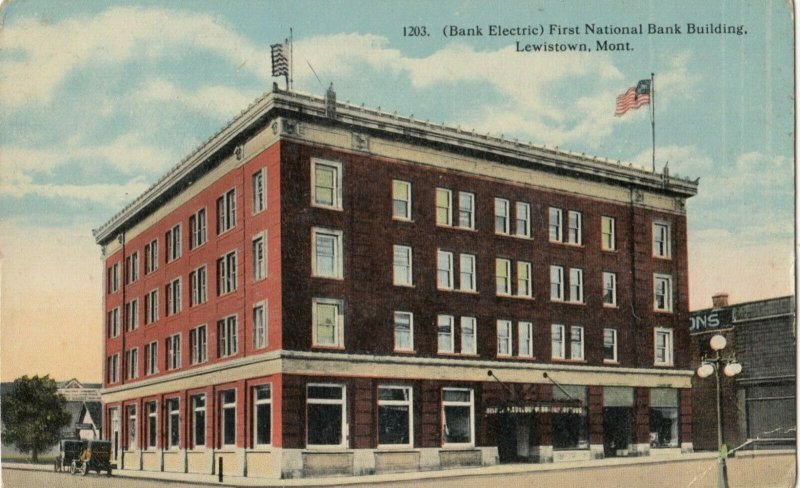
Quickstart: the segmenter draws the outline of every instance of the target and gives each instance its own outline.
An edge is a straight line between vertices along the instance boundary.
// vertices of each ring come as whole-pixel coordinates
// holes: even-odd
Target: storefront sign
[[[519,414],[542,413],[565,413],[582,414],[585,410],[583,407],[577,406],[557,405],[549,404],[530,404],[526,405],[494,406],[487,407],[485,413],[489,415],[506,413],[507,414]]]
[[[723,329],[732,327],[732,311],[729,307],[728,309],[714,309],[692,313],[690,317],[690,333],[697,333],[712,330]]]

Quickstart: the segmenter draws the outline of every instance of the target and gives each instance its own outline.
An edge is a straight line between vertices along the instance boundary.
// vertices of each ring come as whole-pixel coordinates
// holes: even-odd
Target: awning
[[[528,401],[526,402],[516,402],[504,405],[497,405],[487,406],[485,410],[485,415],[508,414],[554,413],[564,413],[581,414],[586,412],[586,408],[580,405],[580,402]]]

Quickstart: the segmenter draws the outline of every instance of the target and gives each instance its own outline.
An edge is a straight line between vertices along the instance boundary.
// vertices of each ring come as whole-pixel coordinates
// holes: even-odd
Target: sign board
[[[714,330],[730,328],[733,327],[732,318],[732,309],[728,308],[724,309],[713,309],[690,313],[690,333],[700,333]]]

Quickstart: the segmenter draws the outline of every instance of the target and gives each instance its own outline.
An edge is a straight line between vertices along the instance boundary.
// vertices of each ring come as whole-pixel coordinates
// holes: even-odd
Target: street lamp
[[[736,361],[735,355],[723,358],[721,352],[727,344],[725,337],[719,334],[712,337],[710,341],[710,347],[715,351],[715,355],[711,356],[704,356],[702,360],[702,364],[696,371],[699,378],[706,378],[715,373],[716,382],[717,400],[717,419],[718,441],[719,456],[718,461],[718,473],[717,484],[718,488],[728,488],[726,463],[727,451],[723,444],[722,414],[721,410],[722,396],[720,376],[720,368],[725,376],[732,377],[738,375],[742,370],[742,365]]]

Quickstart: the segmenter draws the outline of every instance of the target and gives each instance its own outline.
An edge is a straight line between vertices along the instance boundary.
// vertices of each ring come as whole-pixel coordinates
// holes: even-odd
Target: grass
[[[13,455],[4,455],[0,458],[0,462],[4,463],[8,462],[17,463],[26,463],[31,464],[33,463],[31,459],[30,455],[18,454]],[[38,460],[36,464],[52,465],[57,456],[39,456]]]

